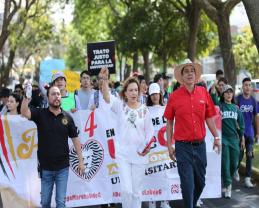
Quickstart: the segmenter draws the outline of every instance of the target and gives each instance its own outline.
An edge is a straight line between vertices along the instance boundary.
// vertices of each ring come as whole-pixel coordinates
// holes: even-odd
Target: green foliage
[[[86,43],[82,36],[81,37],[75,29],[74,29],[72,25],[71,25],[66,28],[65,33],[66,38],[66,42],[64,43],[67,50],[65,54],[65,60],[67,68],[71,70],[76,70],[76,71],[80,70],[84,70],[86,67]]]
[[[254,41],[252,32],[250,27],[248,26],[247,26],[243,28],[242,33],[236,36],[234,40],[235,45],[234,43],[233,49],[235,57],[237,69],[245,69],[249,71],[252,75],[252,77],[257,78],[259,77],[259,58],[257,50]]]
[[[30,56],[40,52],[44,51],[44,47],[46,47],[53,35],[53,23],[52,25],[49,15],[45,12],[49,9],[49,5],[47,1],[43,3],[39,1],[39,2],[31,7],[29,11],[24,8],[19,9],[17,15],[17,19],[10,24],[9,28],[10,34],[8,38],[10,48],[16,51],[17,56],[22,59],[27,60]]]
[[[150,51],[153,55],[153,62],[160,67],[163,63],[178,62],[187,56],[186,51],[188,40],[189,31],[188,29],[187,16],[178,11],[170,1],[152,0],[126,0],[122,1],[114,0],[75,0],[75,12],[74,23],[75,27],[87,42],[100,41],[111,39],[116,41],[117,54],[121,54],[125,57],[132,57],[133,53],[137,52]],[[207,55],[217,45],[216,26],[207,18],[205,14],[201,14],[201,22],[198,35],[197,56]]]
[[[198,34],[197,53],[197,57],[204,57],[209,55],[215,48],[218,44],[217,25],[212,22],[204,12],[202,12],[201,15],[201,19],[200,26]]]
[[[110,38],[109,35],[109,31],[110,23],[109,21],[111,14],[110,10],[106,3],[106,1],[98,0],[75,0],[75,6],[74,19],[73,24],[74,22],[75,27],[87,42],[93,42],[106,40]]]

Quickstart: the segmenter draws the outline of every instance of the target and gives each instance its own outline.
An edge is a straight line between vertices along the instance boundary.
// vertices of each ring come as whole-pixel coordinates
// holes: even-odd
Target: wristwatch
[[[219,136],[215,136],[214,139],[216,140],[220,140],[220,137]]]

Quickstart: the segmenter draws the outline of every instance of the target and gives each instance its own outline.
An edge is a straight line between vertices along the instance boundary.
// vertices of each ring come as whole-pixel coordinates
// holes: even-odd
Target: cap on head
[[[62,71],[59,71],[55,72],[52,76],[52,82],[55,82],[55,80],[61,77],[65,79],[66,82],[66,77]]]
[[[160,93],[161,92],[160,87],[157,83],[152,83],[151,85],[150,83],[149,90],[149,95],[155,94],[156,93]]]
[[[229,90],[232,90],[233,93],[233,89],[231,85],[226,84],[226,86],[225,84],[222,90],[222,94]]]

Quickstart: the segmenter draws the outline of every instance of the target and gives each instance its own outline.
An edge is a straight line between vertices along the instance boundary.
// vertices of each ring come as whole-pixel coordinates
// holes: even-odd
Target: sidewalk
[[[232,194],[232,198],[230,199],[221,198],[217,199],[207,199],[203,200],[204,204],[203,204],[202,208],[258,208],[259,206],[259,179],[258,181],[259,173],[258,169],[257,172],[253,172],[253,178],[256,178],[257,182],[256,180],[257,185],[255,188],[251,189],[245,187],[244,184],[244,179],[242,176],[240,182],[235,182],[234,180]],[[172,208],[184,208],[182,200],[179,200],[175,201],[171,201],[170,204]],[[144,201],[142,208],[148,208],[148,203]],[[87,206],[87,208],[98,208],[101,206]],[[157,205],[157,208],[159,208],[160,203],[158,201]],[[121,205],[117,205],[116,208],[121,208]],[[1,199],[0,201],[0,208],[2,208]],[[244,165],[242,171],[242,167],[241,169],[241,173],[244,169]]]

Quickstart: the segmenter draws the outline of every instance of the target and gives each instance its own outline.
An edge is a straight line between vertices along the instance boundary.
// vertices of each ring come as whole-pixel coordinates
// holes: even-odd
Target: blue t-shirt
[[[246,99],[242,96],[244,95],[241,95],[237,96],[236,100],[241,112],[243,113],[243,116],[245,124],[245,130],[244,134],[246,137],[250,137],[253,138],[254,136],[254,125],[253,127],[254,119],[255,115],[259,113],[259,106],[254,97],[250,96],[250,98],[248,99]]]

